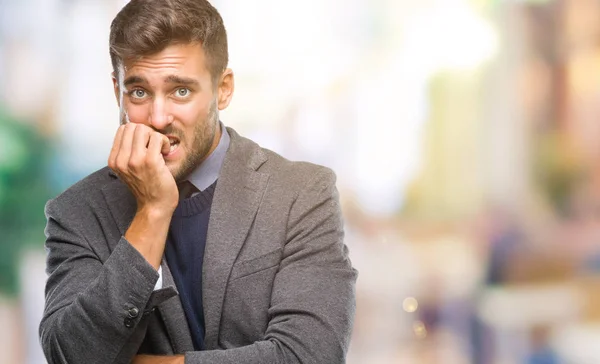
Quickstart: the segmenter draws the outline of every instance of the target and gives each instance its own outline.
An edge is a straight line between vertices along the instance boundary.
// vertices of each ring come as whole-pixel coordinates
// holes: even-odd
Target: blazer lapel
[[[205,325],[205,348],[210,349],[216,349],[218,345],[218,332],[226,286],[233,264],[240,250],[243,245],[256,214],[268,182],[269,175],[255,170],[266,161],[266,157],[260,148],[254,143],[247,139],[240,137],[232,128],[227,128],[231,138],[230,145],[224,161],[213,199],[205,249],[205,253],[203,265],[203,301]]]

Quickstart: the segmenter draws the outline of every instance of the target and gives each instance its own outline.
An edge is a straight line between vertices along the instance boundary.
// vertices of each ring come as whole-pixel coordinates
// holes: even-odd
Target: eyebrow
[[[192,85],[197,86],[200,84],[194,79],[186,77],[182,77],[175,75],[170,75],[165,79],[165,83],[169,83],[187,85]]]
[[[132,84],[146,83],[146,81],[144,78],[137,76],[131,76],[127,78],[126,78],[123,84],[125,85],[123,86],[128,86]]]
[[[165,83],[175,84],[199,86],[199,82],[194,79],[175,75],[170,75],[165,79]],[[124,82],[124,86],[128,86],[134,84],[140,84],[147,83],[146,79],[142,77],[138,76],[131,76],[126,78]]]

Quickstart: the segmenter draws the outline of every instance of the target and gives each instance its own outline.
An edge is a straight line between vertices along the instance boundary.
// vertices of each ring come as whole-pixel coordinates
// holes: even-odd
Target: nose
[[[149,125],[158,130],[162,130],[172,123],[173,119],[163,98],[155,98],[153,101],[149,117]]]

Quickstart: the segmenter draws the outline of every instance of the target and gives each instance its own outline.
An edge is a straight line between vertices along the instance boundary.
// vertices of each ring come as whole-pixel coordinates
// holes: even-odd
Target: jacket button
[[[128,310],[128,314],[129,318],[134,318],[138,317],[139,313],[139,312],[138,308],[134,307],[133,307]]]
[[[132,328],[134,325],[134,321],[130,318],[128,317],[124,319],[124,323],[125,327],[130,328]]]

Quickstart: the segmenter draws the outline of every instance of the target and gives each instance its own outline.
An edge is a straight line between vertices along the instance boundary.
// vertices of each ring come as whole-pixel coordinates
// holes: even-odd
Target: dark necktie
[[[179,199],[182,200],[191,197],[193,193],[198,192],[200,191],[189,181],[187,180],[178,184],[179,194]]]

